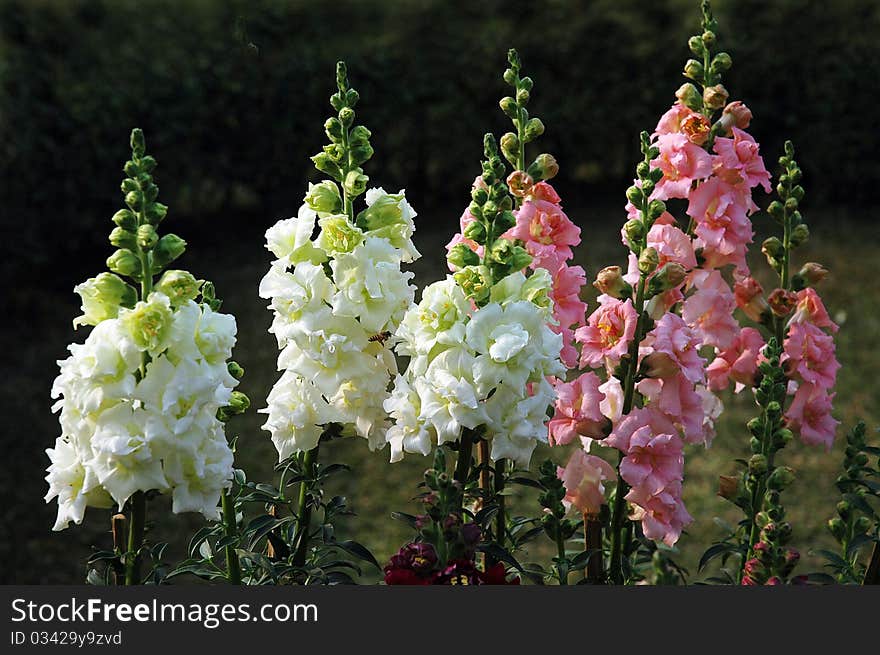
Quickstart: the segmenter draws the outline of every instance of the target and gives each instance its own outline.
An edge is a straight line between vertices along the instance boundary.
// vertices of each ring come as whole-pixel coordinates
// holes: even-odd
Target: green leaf
[[[338,547],[355,557],[374,565],[379,571],[381,567],[371,552],[364,545],[352,540],[346,540],[348,541],[334,542],[333,545]]]
[[[736,546],[729,543],[724,542],[720,543],[717,543],[709,547],[702,555],[698,564],[698,572],[701,572],[708,563],[719,556],[726,554],[733,554],[738,552]]]
[[[418,528],[417,524],[419,519],[415,516],[401,512],[392,512],[391,517],[396,520],[401,521],[409,525],[413,529],[417,530]]]
[[[511,484],[517,484],[523,486],[534,488],[540,490],[545,490],[545,486],[538,481],[527,477],[520,476],[508,478],[507,482]]]

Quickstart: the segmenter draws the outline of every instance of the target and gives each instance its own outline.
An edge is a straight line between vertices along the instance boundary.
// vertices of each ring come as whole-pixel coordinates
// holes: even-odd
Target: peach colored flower
[[[813,288],[809,287],[798,292],[794,313],[789,321],[789,325],[796,323],[808,322],[818,327],[827,329],[834,333],[838,331],[838,326],[830,318],[822,300],[817,292]]]
[[[606,503],[603,481],[617,480],[617,475],[613,467],[599,457],[588,454],[582,450],[577,450],[572,455],[565,468],[557,467],[557,477],[562,481],[566,491],[566,495],[562,502],[568,507],[573,506],[583,514],[599,514],[602,505]]]
[[[655,248],[659,256],[659,267],[669,262],[675,262],[680,264],[687,270],[695,268],[697,264],[692,241],[684,232],[674,225],[654,223],[647,235],[647,246]]]
[[[682,479],[684,462],[682,440],[675,434],[653,434],[649,426],[643,426],[633,433],[626,456],[622,459],[619,468],[621,477],[633,487],[642,487],[651,495],[658,493],[671,482]]]
[[[568,383],[559,382],[554,386],[557,394],[554,417],[548,423],[550,445],[564,445],[570,443],[578,436],[593,438],[603,438],[608,421],[600,410],[600,403],[606,397],[599,389],[601,381],[594,372],[586,372]]]
[[[580,362],[581,368],[596,368],[607,362],[614,366],[627,351],[635,333],[637,316],[631,299],[620,300],[603,295],[598,298],[599,306],[589,317],[587,325],[578,328],[575,332],[575,340],[582,345]]]
[[[747,317],[756,322],[760,323],[767,312],[769,312],[769,306],[763,295],[763,288],[755,279],[749,276],[742,276],[735,281],[734,290],[734,294],[737,306],[745,313]]]
[[[693,329],[701,342],[722,349],[728,348],[734,340],[739,331],[739,325],[733,316],[736,305],[734,294],[717,270],[708,271],[699,270],[692,277],[692,281],[697,291],[686,299],[682,306],[682,317],[686,324]]]
[[[765,345],[764,340],[758,330],[750,327],[742,329],[729,348],[719,353],[707,368],[709,388],[714,391],[718,391],[728,388],[730,378],[736,383],[735,389],[737,393],[745,387],[753,386],[758,365],[762,357],[761,352]]]
[[[788,335],[784,342],[782,361],[789,376],[797,381],[827,389],[834,387],[837,370],[841,367],[836,358],[833,338],[813,323],[793,323],[790,328]]]
[[[656,144],[660,151],[659,156],[651,162],[652,166],[663,171],[664,176],[656,186],[651,197],[662,200],[673,198],[688,198],[692,182],[710,177],[712,170],[712,160],[710,155],[701,147],[690,142],[685,134],[679,133],[668,133],[657,136]]]
[[[655,494],[650,494],[643,487],[635,487],[626,495],[626,499],[633,504],[633,510],[630,519],[641,521],[643,533],[650,539],[661,541],[670,546],[674,545],[679,538],[684,527],[693,521],[681,498],[681,482],[673,481],[666,488]]]
[[[759,153],[759,146],[753,137],[738,127],[732,127],[733,138],[719,137],[715,139],[714,150],[717,155],[715,162],[715,173],[731,184],[744,184],[749,190],[760,184],[768,194],[770,190],[770,175],[764,165],[763,160]]]
[[[752,241],[753,233],[743,196],[735,188],[716,177],[712,177],[698,186],[689,196],[689,203],[686,213],[695,220],[696,247],[703,249],[704,265],[709,268],[719,268],[732,263],[741,272],[747,274],[748,268],[745,257],[748,244]]]

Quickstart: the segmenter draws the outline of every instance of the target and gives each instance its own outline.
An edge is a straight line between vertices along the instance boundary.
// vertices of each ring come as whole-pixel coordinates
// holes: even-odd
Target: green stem
[[[237,534],[237,523],[235,505],[228,491],[224,489],[221,494],[221,504],[224,527],[224,534],[228,537],[235,537]],[[235,544],[230,544],[225,547],[225,552],[227,573],[227,577],[230,584],[236,585],[240,585],[242,581],[241,576],[241,568],[239,559],[236,551]]]
[[[141,585],[140,558],[139,552],[144,540],[146,513],[146,497],[144,492],[138,491],[133,494],[129,501],[130,510],[127,549],[125,564],[125,586]]]
[[[556,541],[558,557],[557,572],[560,586],[566,586],[568,583],[568,571],[564,540],[562,537],[561,531],[557,523]]]
[[[619,474],[620,463],[625,456],[621,451],[618,462],[618,478],[610,527],[611,547],[609,576],[612,583],[617,584],[623,584],[623,573],[621,565],[622,555],[624,548],[622,530],[626,505],[625,496],[630,488]],[[629,357],[624,383],[624,400],[622,408],[622,415],[628,415],[634,405],[635,381],[638,365],[638,350],[644,328],[644,299],[647,285],[646,277],[641,275],[638,285],[636,299],[636,309],[638,313],[637,323],[634,337],[630,346]]]
[[[506,522],[505,499],[503,493],[505,486],[505,479],[507,467],[507,463],[505,459],[501,459],[495,463],[495,493],[499,509],[496,518],[496,541],[501,548],[505,548],[506,540]]]
[[[298,524],[297,529],[298,533],[296,541],[297,545],[293,561],[294,566],[304,566],[310,537],[311,505],[308,501],[309,486],[313,479],[314,465],[317,459],[320,443],[304,454],[302,462],[302,474],[304,478],[300,485],[297,516]]]
[[[464,427],[459,443],[459,447],[458,456],[454,473],[454,479],[460,483],[464,487],[467,482],[471,463],[474,439],[472,431]]]

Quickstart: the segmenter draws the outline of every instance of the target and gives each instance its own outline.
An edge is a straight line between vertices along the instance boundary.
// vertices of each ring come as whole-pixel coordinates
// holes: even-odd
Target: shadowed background
[[[294,214],[314,172],[307,157],[321,148],[336,59],[347,60],[352,85],[362,94],[357,117],[372,130],[376,157],[365,166],[372,182],[393,191],[403,187],[418,211],[416,244],[425,256],[415,267],[419,288],[443,275],[444,245],[454,231],[479,165],[482,133],[509,129],[496,101],[508,91],[501,79],[507,47],[517,47],[535,84],[529,109],[548,127],[537,148],[555,154],[563,170],[554,182],[572,219],[583,228],[584,243],[575,256],[591,278],[600,267],[625,261],[618,237],[625,191],[638,158],[638,132],[652,127],[673,100],[688,53],[685,39],[699,28],[697,0],[561,2],[277,2],[0,0],[0,248],[7,318],[1,329],[6,350],[0,387],[4,401],[0,519],[0,582],[81,582],[90,546],[108,546],[107,511],[89,510],[83,525],[52,536],[54,505],[43,505],[45,453],[59,432],[48,393],[67,343],[86,337],[69,326],[80,305],[71,287],[104,269],[111,215],[122,206],[119,184],[131,127],[143,127],[149,152],[158,159],[159,199],[171,207],[162,231],[174,231],[191,243],[179,265],[213,282],[240,325],[235,357],[247,370],[241,387],[259,409],[274,380],[275,341],[265,332],[272,318],[255,292],[269,261],[262,234],[275,220]],[[847,428],[860,415],[874,425],[880,418],[876,381],[880,296],[875,263],[880,247],[874,198],[880,178],[875,131],[880,73],[880,5],[869,0],[836,2],[731,0],[715,2],[720,42],[735,64],[724,80],[732,99],[743,99],[755,113],[752,131],[772,173],[784,138],[794,140],[805,175],[805,215],[814,237],[796,259],[822,261],[834,272],[821,289],[833,317],[840,322],[837,414]],[[334,481],[332,491],[346,494],[359,516],[342,527],[386,560],[411,533],[387,518],[392,510],[413,511],[410,501],[428,461],[415,456],[392,468],[385,452],[369,454],[363,440],[350,440],[321,452],[355,466],[355,474]],[[713,516],[736,517],[715,494],[716,475],[734,471],[733,459],[748,453],[744,423],[751,414],[751,400],[724,396],[728,408],[712,449],[688,452],[685,497],[697,521],[682,541],[682,563],[694,573],[701,549],[720,533]],[[833,483],[843,450],[837,446],[830,455],[795,444],[782,454],[800,473],[786,497],[798,545],[805,551],[827,540],[823,526],[836,501]],[[255,411],[230,423],[229,434],[240,434],[237,462],[254,479],[270,481],[275,453]],[[151,505],[152,539],[180,543],[200,525],[197,517],[171,517],[163,500]],[[754,216],[758,243],[771,227],[764,213]],[[761,273],[766,267],[759,254],[751,263]],[[807,556],[804,570],[818,565]]]

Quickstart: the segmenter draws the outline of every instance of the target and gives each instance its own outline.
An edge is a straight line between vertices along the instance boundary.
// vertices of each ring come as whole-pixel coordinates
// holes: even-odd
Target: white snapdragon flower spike
[[[134,492],[155,490],[173,494],[173,512],[197,511],[210,518],[217,518],[220,491],[229,486],[232,475],[232,454],[216,411],[228,404],[237,382],[226,366],[236,339],[235,318],[189,300],[174,308],[165,294],[154,293],[130,310],[122,309],[118,317],[100,321],[83,344],[70,345],[71,357],[59,362],[60,372],[53,385],[54,411],[60,411],[61,435],[49,454],[47,502],[57,498],[59,509],[54,530],[64,529],[70,522],[81,523],[86,506],[107,507],[115,503],[121,508]],[[151,355],[141,377],[144,351]]]
[[[548,410],[555,400],[555,391],[545,378],[562,374],[564,369],[559,359],[562,338],[550,329],[549,275],[541,269],[529,278],[518,272],[504,278],[490,290],[490,303],[475,310],[452,277],[429,286],[423,292],[421,302],[409,309],[398,332],[398,352],[412,357],[405,374],[397,377],[392,395],[385,405],[395,422],[387,433],[392,462],[401,460],[405,452],[427,455],[433,445],[460,440],[463,429],[482,429],[482,433],[492,440],[491,457],[496,460],[507,457],[526,467],[538,441],[546,441]]]
[[[401,263],[419,257],[411,242],[414,212],[402,195],[390,196],[380,189],[367,191],[368,205],[354,225],[344,213],[317,213],[304,204],[295,218],[280,221],[266,232],[267,248],[277,257],[260,284],[260,296],[270,301],[273,318],[271,329],[279,345],[278,368],[283,373],[267,398],[267,407],[260,411],[268,416],[263,428],[270,432],[280,460],[316,447],[322,433],[331,424],[339,425],[342,434],[355,434],[367,439],[371,450],[385,445],[388,424],[384,404],[389,397],[389,387],[398,370],[390,347],[401,320],[413,301],[414,287],[408,283],[414,274],[401,271]],[[331,196],[330,183],[311,187],[310,194],[319,186]]]

